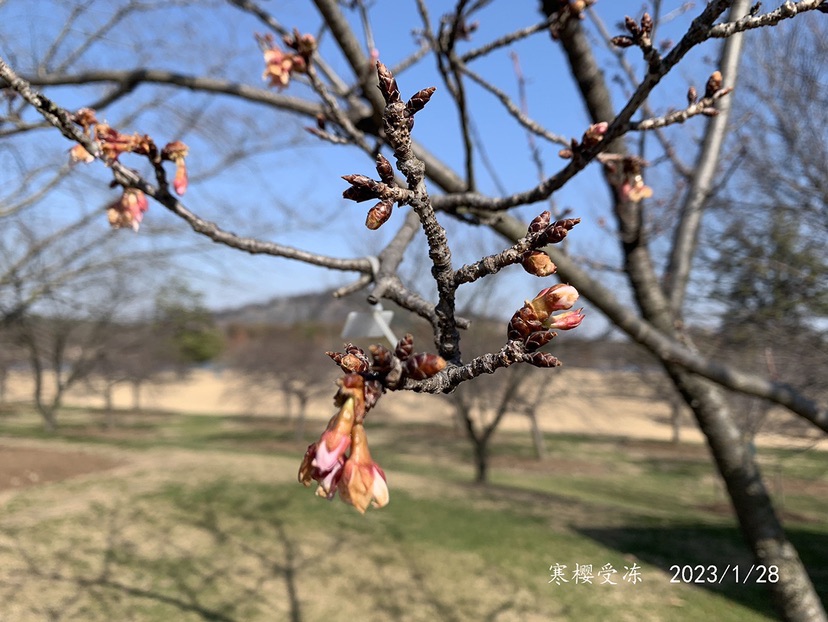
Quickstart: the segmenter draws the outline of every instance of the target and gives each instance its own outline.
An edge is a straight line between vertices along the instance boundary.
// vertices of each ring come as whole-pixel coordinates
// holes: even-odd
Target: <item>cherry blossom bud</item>
[[[372,460],[368,447],[364,426],[355,424],[352,431],[352,450],[342,469],[342,475],[338,483],[338,490],[343,501],[354,506],[360,513],[364,513],[370,505],[377,507],[383,507],[388,504],[390,498],[385,475],[382,469]]]
[[[507,328],[507,338],[510,340],[523,340],[527,338],[532,334],[539,331],[543,331],[544,327],[538,318],[533,308],[527,303],[512,316]]]
[[[398,342],[395,347],[395,355],[402,361],[407,360],[413,352],[413,337],[410,333],[406,333]]]
[[[552,316],[543,324],[551,329],[564,330],[570,330],[578,327],[584,319],[583,309],[579,309],[574,311],[570,311]]]
[[[542,231],[548,227],[551,221],[551,213],[548,211],[544,211],[533,219],[530,224],[528,228],[528,234],[538,233],[538,232]]]
[[[556,311],[567,310],[571,308],[580,296],[575,288],[567,284],[560,283],[543,290],[528,304],[535,313],[536,317],[541,323],[545,323],[551,314]]]
[[[640,23],[642,34],[645,36],[649,36],[652,32],[654,25],[653,20],[649,13],[645,12],[642,17]]]
[[[310,445],[300,466],[298,478],[302,484],[309,487],[314,480],[320,484],[316,494],[331,499],[334,494],[345,463],[345,453],[351,445],[351,434],[358,417],[364,417],[364,404],[362,400],[362,378],[356,375],[357,380],[347,377],[339,382],[341,387],[334,401],[340,410],[332,417],[318,442]]]
[[[121,198],[109,205],[107,209],[107,214],[110,225],[115,229],[131,227],[134,231],[138,231],[144,214],[148,209],[148,201],[145,194],[141,191],[133,188],[126,188],[122,194]]]
[[[688,90],[687,95],[687,100],[689,105],[694,105],[698,100],[698,96],[697,91],[695,87],[691,85]]]
[[[636,37],[640,34],[640,29],[638,23],[633,18],[629,16],[625,16],[625,26],[629,33]]]
[[[704,97],[707,98],[713,97],[717,91],[719,91],[722,87],[723,79],[722,75],[720,71],[715,71],[709,78],[706,84],[705,93]]]
[[[388,349],[383,346],[378,344],[368,346],[373,358],[373,363],[371,369],[381,374],[387,373],[391,370],[393,365],[392,354]]]
[[[402,102],[398,86],[393,75],[381,61],[377,61],[377,71],[380,90],[387,104],[398,103]]]
[[[541,330],[530,334],[524,341],[527,351],[532,352],[539,349],[551,341],[558,334],[553,331],[549,330]]]
[[[431,97],[436,90],[436,87],[428,87],[417,92],[406,104],[406,111],[409,116],[412,116],[424,108],[429,101]]]
[[[527,355],[526,354],[525,361],[537,367],[544,368],[548,368],[557,367],[561,365],[560,361],[554,356],[545,352],[535,352]]]
[[[601,142],[608,129],[609,125],[607,122],[599,122],[590,126],[584,134],[582,138],[582,146],[586,148],[591,148]]]
[[[376,169],[382,181],[388,185],[394,185],[394,172],[391,163],[379,152],[376,159]]]
[[[350,343],[346,345],[346,352],[342,353],[336,352],[327,352],[325,353],[347,373],[361,373],[367,371],[370,366],[368,359],[364,352],[359,348]]]
[[[611,42],[614,45],[620,48],[627,48],[636,44],[632,37],[625,35],[620,35],[618,36],[612,37]]]
[[[446,361],[438,355],[426,353],[417,353],[406,360],[404,366],[409,378],[416,380],[423,380],[433,376],[443,370],[446,366]]]
[[[368,229],[375,230],[384,224],[390,217],[392,213],[393,203],[392,201],[382,201],[378,203],[368,211],[365,224]]]
[[[547,254],[541,251],[530,251],[524,254],[521,264],[526,272],[535,276],[544,277],[554,274],[557,268]]]

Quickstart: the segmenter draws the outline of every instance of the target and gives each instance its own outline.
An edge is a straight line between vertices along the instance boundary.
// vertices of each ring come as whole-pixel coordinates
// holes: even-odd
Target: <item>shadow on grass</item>
[[[250,502],[233,482],[220,482],[198,489],[174,486],[126,506],[95,509],[82,524],[54,523],[48,526],[49,537],[32,533],[30,529],[0,529],[0,552],[9,566],[17,570],[0,578],[0,601],[33,619],[144,620],[195,619],[214,622],[239,622],[261,617],[296,622],[304,620],[297,576],[306,566],[320,563],[320,555],[306,555],[282,517],[290,499],[272,488],[261,502]]]
[[[578,532],[609,548],[613,548],[662,569],[667,575],[665,581],[691,583],[695,586],[716,593],[765,615],[774,615],[766,585],[756,581],[770,581],[770,572],[755,568],[746,582],[746,575],[755,561],[745,544],[740,531],[734,526],[674,525],[666,526],[595,528],[573,528]],[[798,551],[823,602],[828,598],[828,534],[799,528],[788,527],[785,532]],[[714,569],[718,576],[716,581],[711,580]],[[738,583],[734,568],[738,564]]]

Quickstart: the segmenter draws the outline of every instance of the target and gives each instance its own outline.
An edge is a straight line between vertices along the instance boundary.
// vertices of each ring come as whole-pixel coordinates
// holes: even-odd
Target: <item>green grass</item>
[[[392,503],[362,516],[340,502],[327,503],[292,481],[307,442],[296,442],[290,422],[257,418],[166,414],[119,415],[116,429],[102,428],[102,413],[71,411],[56,436],[45,435],[33,414],[23,411],[0,414],[0,436],[50,440],[58,451],[70,443],[87,451],[114,450],[141,468],[32,487],[12,494],[0,508],[0,602],[7,604],[2,620],[40,620],[59,612],[69,619],[98,620],[394,620],[763,620],[773,616],[766,592],[757,585],[678,585],[669,583],[671,564],[751,566],[751,561],[703,447],[676,450],[667,444],[608,437],[547,436],[548,455],[542,463],[534,460],[527,435],[499,433],[494,440],[491,485],[472,486],[469,445],[450,430],[374,423],[368,430],[374,456],[388,471]],[[787,529],[825,599],[828,586],[828,498],[817,493],[825,486],[825,454],[762,450],[759,455],[767,473],[773,467]],[[550,585],[549,566],[562,563],[570,574],[576,564],[610,565],[618,571],[617,586],[572,584]],[[641,567],[642,584],[631,585],[620,578],[633,563]]]

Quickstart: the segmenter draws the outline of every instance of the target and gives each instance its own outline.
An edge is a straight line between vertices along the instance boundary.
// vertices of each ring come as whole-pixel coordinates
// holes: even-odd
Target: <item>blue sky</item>
[[[339,176],[351,173],[373,174],[372,162],[353,149],[328,146],[305,134],[294,119],[259,107],[173,90],[133,118],[135,102],[150,103],[158,90],[141,87],[131,99],[106,111],[111,123],[127,117],[132,124],[121,129],[151,133],[160,144],[180,137],[191,145],[190,168],[193,180],[184,202],[194,210],[240,234],[257,235],[310,250],[355,257],[379,251],[403,217],[399,212],[377,233],[363,228],[366,206],[344,201],[340,195],[347,185]],[[150,67],[223,77],[261,87],[263,63],[252,33],[265,31],[259,21],[216,1],[210,10],[170,6],[143,14],[102,37],[69,69],[102,66],[117,68]],[[211,306],[219,308],[347,283],[353,276],[268,257],[253,257],[204,243],[172,269],[190,273]],[[518,89],[509,52],[517,53],[527,81],[529,114],[553,132],[578,137],[589,124],[561,55],[546,33],[540,33],[471,64],[473,69],[516,98]],[[536,185],[538,174],[529,156],[525,134],[492,96],[470,83],[468,89],[476,128],[499,181],[510,193]],[[439,87],[430,104],[418,116],[414,136],[452,166],[462,171],[462,147],[456,124],[457,115],[430,57],[398,77],[404,97],[431,84]],[[11,0],[0,8],[0,22],[5,24],[0,52],[28,72],[27,57],[41,54],[67,19],[67,2]],[[594,164],[554,197],[557,202],[585,220],[570,236],[571,250],[597,261],[616,262],[615,241],[601,225],[601,219],[609,219],[606,192]],[[372,7],[373,31],[381,59],[391,67],[417,46],[411,31],[422,26],[413,0],[376,0]],[[461,43],[461,51],[472,49],[503,34],[539,22],[538,3],[497,0],[478,14],[479,28],[470,42]],[[658,112],[683,106],[687,86],[692,83],[701,89],[712,67],[716,46],[705,46],[658,88],[651,102]],[[501,249],[505,244],[490,234],[443,219],[454,239],[455,265]],[[76,209],[79,195],[87,200],[82,209],[94,209],[113,192],[106,189],[108,171],[99,165],[80,172],[75,192],[62,195]],[[320,23],[310,1],[262,2],[285,26],[316,33]],[[515,267],[502,281],[503,301],[515,300],[516,305],[550,283],[527,276]],[[199,179],[232,144],[228,137],[250,136],[253,156],[234,162],[218,175]],[[626,13],[639,17],[646,2],[622,0],[599,2],[596,8],[613,34]],[[66,45],[57,56],[71,49],[71,40],[92,31],[111,14],[114,3],[96,2],[87,17],[70,28]],[[96,89],[55,88],[48,93],[69,108],[89,101]],[[145,231],[171,226],[182,232],[186,228],[154,205],[145,219]],[[665,23],[658,40],[678,38],[700,6]],[[556,154],[560,146],[540,142],[546,176],[565,164]],[[202,107],[202,132],[186,131],[187,119],[181,118],[181,109],[192,104]],[[68,149],[61,136],[41,134],[32,149]],[[497,185],[477,158],[480,191],[497,194]],[[351,79],[324,36],[321,49],[333,66]],[[420,251],[420,260],[404,263],[404,272],[413,276],[428,270]],[[451,2],[430,4],[432,23],[453,6]],[[539,203],[516,212],[528,220],[546,207]],[[290,95],[307,95],[309,90],[297,83],[284,92]],[[123,245],[147,244],[123,230]],[[688,3],[667,0],[663,9],[666,14]],[[688,152],[692,144],[685,133],[678,150]],[[611,59],[606,65],[609,78],[619,71]],[[279,206],[292,206],[295,216],[287,219]],[[699,119],[689,135],[700,134],[703,121]],[[211,124],[223,142],[211,142]],[[626,56],[638,66],[636,50],[629,50]],[[615,85],[617,103],[624,101],[623,90]],[[610,58],[596,38],[602,59]]]

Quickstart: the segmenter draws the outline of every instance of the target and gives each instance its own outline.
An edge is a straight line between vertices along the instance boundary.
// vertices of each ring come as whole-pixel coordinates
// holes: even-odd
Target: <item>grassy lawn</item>
[[[732,575],[716,585],[671,583],[673,565],[750,567],[752,560],[742,541],[703,447],[605,437],[547,436],[547,458],[535,461],[528,437],[503,433],[495,438],[491,485],[472,486],[469,446],[451,428],[392,426],[373,420],[368,430],[374,457],[387,470],[392,504],[362,516],[338,501],[328,504],[294,481],[307,442],[296,442],[291,424],[273,419],[148,413],[119,415],[116,428],[103,429],[101,414],[78,410],[64,412],[58,435],[44,436],[35,415],[21,408],[0,413],[0,452],[14,450],[10,470],[25,450],[39,452],[34,466],[12,484],[0,479],[0,617],[1,621],[60,620],[380,621],[717,620],[765,620],[773,617],[763,586],[736,584]],[[824,599],[828,598],[828,459],[821,453],[760,450],[760,458],[788,529]],[[576,566],[592,565],[592,584],[576,584],[572,574]],[[61,478],[44,465],[50,454],[55,465],[78,469]],[[551,583],[550,567],[557,564],[567,582]],[[639,583],[624,580],[625,568],[640,568]],[[598,572],[608,563],[616,572],[606,585]],[[79,468],[85,459],[97,460],[95,470]]]

